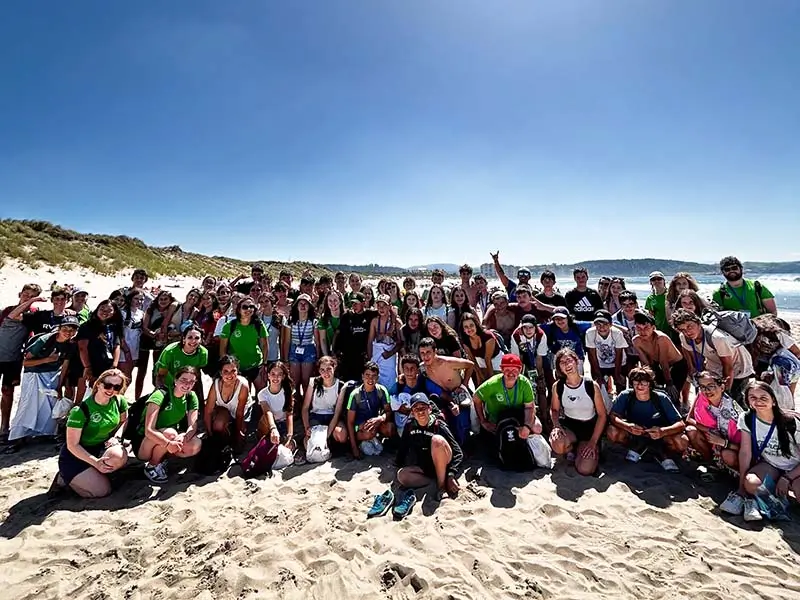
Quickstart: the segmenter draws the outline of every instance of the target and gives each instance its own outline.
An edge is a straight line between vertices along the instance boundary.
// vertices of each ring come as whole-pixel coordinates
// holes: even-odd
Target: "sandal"
[[[395,497],[391,489],[390,489],[380,495],[376,495],[372,507],[368,510],[367,518],[371,518],[385,515],[391,509],[395,499]]]

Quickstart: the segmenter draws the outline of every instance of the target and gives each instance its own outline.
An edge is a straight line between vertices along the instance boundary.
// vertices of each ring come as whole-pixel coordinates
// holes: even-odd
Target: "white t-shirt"
[[[780,341],[782,347],[788,350],[797,343],[792,336],[787,333],[783,331],[781,331],[777,334]]]
[[[543,332],[542,336],[535,351],[536,355],[542,357],[547,356],[548,352],[547,339],[547,335]],[[520,345],[512,334],[510,352],[521,357]],[[532,346],[535,344],[535,337],[531,338],[521,335],[520,338],[520,342],[524,344],[527,343]]]
[[[774,429],[760,456],[759,460],[763,460],[775,468],[785,472],[794,469],[800,462],[800,448],[796,440],[799,433],[795,433],[795,441],[790,434],[790,457],[784,456],[781,452],[777,433]],[[761,447],[772,425],[756,418],[756,443]],[[742,432],[742,435],[751,436],[750,422],[746,413],[742,413],[739,417],[737,424],[738,429]],[[752,452],[755,457],[758,448],[753,447]],[[797,427],[800,428],[800,422]]]
[[[213,337],[220,338],[222,330],[225,324],[231,321],[236,319],[236,315],[222,315],[218,320],[215,326]]]
[[[752,360],[750,353],[730,336],[718,330],[704,325],[703,327],[706,333],[702,342],[693,346],[686,338],[684,334],[680,333],[681,346],[689,351],[689,358],[694,361],[695,370],[704,368],[697,363],[704,360],[705,369],[719,376],[723,376],[723,371],[721,357],[733,357],[733,379],[739,379],[754,375]],[[706,343],[710,336],[711,343]]]
[[[449,314],[451,310],[450,306],[446,304],[442,304],[439,308],[429,307],[425,307],[423,311],[424,317],[427,318],[433,316],[438,316],[447,323]]]
[[[124,323],[124,338],[131,352],[132,360],[136,361],[139,352],[140,340],[142,333],[142,326],[144,314],[144,310],[137,309],[131,312],[130,319],[126,319]]]
[[[272,413],[275,420],[277,422],[286,420],[286,415],[284,411],[284,407],[286,399],[283,389],[282,389],[276,394],[271,393],[268,386],[258,392],[257,398],[263,409],[268,410]]]
[[[615,368],[615,355],[617,349],[626,349],[628,345],[623,333],[619,330],[612,327],[607,338],[602,338],[594,325],[586,332],[585,341],[586,348],[595,348],[598,362],[600,368]],[[626,365],[626,355],[623,351],[621,365]]]

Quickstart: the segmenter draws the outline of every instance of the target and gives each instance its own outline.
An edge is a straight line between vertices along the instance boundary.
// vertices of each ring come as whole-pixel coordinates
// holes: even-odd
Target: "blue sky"
[[[800,3],[793,0],[557,1],[393,1],[373,0],[282,2],[22,2],[5,3],[0,28],[0,216],[45,219],[79,230],[134,235],[149,243],[244,258],[406,265],[433,262],[486,262],[489,250],[501,249],[504,263],[570,262],[594,258],[651,257],[711,260],[732,252],[747,260],[799,260],[800,108]]]

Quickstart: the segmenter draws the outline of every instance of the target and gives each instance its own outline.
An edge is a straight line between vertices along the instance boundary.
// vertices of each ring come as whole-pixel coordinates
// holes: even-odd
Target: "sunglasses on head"
[[[104,382],[101,384],[104,390],[109,391],[113,390],[117,392],[121,391],[123,386],[121,385],[123,384],[114,384],[106,382]]]

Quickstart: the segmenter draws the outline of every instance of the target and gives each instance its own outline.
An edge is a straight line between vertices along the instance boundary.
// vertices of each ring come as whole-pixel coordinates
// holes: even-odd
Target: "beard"
[[[737,270],[735,271],[730,271],[722,273],[727,281],[736,281],[742,278],[742,270]]]

